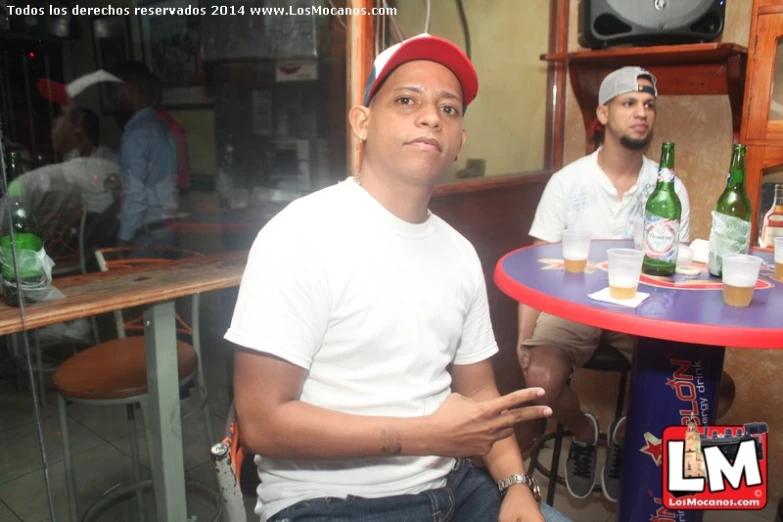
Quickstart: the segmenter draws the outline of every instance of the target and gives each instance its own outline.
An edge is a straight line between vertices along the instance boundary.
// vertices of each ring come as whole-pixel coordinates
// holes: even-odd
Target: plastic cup
[[[678,254],[676,264],[677,267],[685,266],[689,266],[692,262],[694,257],[694,252],[692,248],[685,244],[681,243],[678,249]]]
[[[565,230],[562,235],[562,244],[565,269],[567,272],[578,273],[584,272],[589,255],[592,232],[581,230]]]
[[[774,252],[775,274],[776,279],[783,279],[783,237],[776,237],[774,243]]]
[[[608,273],[610,293],[611,297],[622,300],[632,299],[636,294],[637,289],[644,257],[644,253],[638,250],[632,249],[617,248],[608,250]]]
[[[741,307],[746,307],[750,305],[758,278],[762,261],[762,259],[756,256],[744,255],[733,255],[723,257],[723,266],[722,270],[723,290],[724,303],[730,306]]]

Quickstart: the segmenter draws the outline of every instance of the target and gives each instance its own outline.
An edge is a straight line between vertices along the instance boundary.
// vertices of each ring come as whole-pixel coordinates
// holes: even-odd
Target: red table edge
[[[595,308],[553,297],[525,286],[515,281],[502,270],[502,265],[507,258],[520,251],[532,248],[540,245],[530,245],[510,252],[502,256],[496,264],[494,271],[494,282],[502,292],[517,301],[547,313],[569,320],[608,330],[639,336],[663,340],[724,347],[752,348],[767,349],[783,348],[783,329],[753,329],[684,323],[648,318],[643,318]]]

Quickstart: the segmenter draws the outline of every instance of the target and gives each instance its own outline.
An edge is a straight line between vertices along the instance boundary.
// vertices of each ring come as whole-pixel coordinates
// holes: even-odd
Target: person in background
[[[600,86],[596,116],[603,129],[603,144],[593,153],[566,166],[551,177],[539,203],[530,232],[536,243],[560,242],[563,230],[575,228],[592,230],[595,239],[632,239],[634,222],[641,220],[646,201],[656,186],[658,165],[644,155],[651,141],[656,118],[657,80],[650,72],[638,67],[624,67],[609,74]],[[555,418],[574,434],[566,463],[566,482],[569,492],[578,499],[591,495],[596,479],[596,448],[599,432],[599,423],[594,415],[582,411],[578,396],[566,383],[575,370],[589,361],[599,344],[605,342],[631,359],[635,345],[635,337],[566,320],[520,304],[518,353],[527,386],[544,388],[545,394],[538,402],[552,407]],[[623,418],[613,420],[608,429],[609,446],[601,478],[602,492],[608,500],[616,502],[619,494],[625,424]],[[679,241],[688,242],[690,227],[690,208],[687,190],[679,178],[675,178],[675,190],[683,204]],[[724,415],[733,400],[732,380],[724,374],[717,417]]]
[[[191,176],[186,134],[184,129],[161,105],[160,95],[155,104],[156,115],[165,123],[172,135],[175,141],[177,150],[177,187],[181,196],[186,194],[191,184]]]
[[[498,350],[491,323],[482,266],[474,247],[462,235],[427,209],[435,184],[456,159],[466,138],[462,116],[478,91],[475,68],[457,45],[437,37],[422,35],[393,46],[378,56],[367,83],[364,105],[351,108],[349,118],[353,134],[365,145],[359,175],[294,201],[264,226],[253,244],[226,339],[239,346],[235,360],[235,400],[243,446],[255,455],[261,479],[256,510],[262,521],[414,521],[435,520],[551,522],[568,520],[549,506],[537,503],[535,482],[526,473],[512,428],[516,423],[549,415],[549,408],[522,406],[540,392],[531,388],[501,397],[496,387],[491,358]],[[485,468],[474,467],[469,457],[482,457]]]
[[[55,119],[52,132],[55,148],[65,160],[60,163],[48,165],[29,171],[11,182],[22,185],[23,204],[36,215],[43,234],[67,223],[70,218],[76,222],[83,208],[89,214],[101,214],[115,202],[109,181],[112,176],[118,176],[120,172],[117,156],[112,150],[99,142],[100,130],[98,115],[88,108],[70,105],[61,107],[61,114]]]
[[[176,141],[166,125],[156,114],[154,104],[160,97],[162,86],[161,80],[140,62],[120,62],[108,72],[123,83],[111,83],[112,99],[120,121],[124,122],[119,154],[123,186],[123,195],[117,246],[135,246],[142,255],[144,250],[156,247],[175,248],[179,239],[174,222],[179,206],[179,195],[177,189],[177,150]]]
[[[90,109],[73,105],[63,105],[52,127],[52,138],[56,151],[64,158],[63,162],[44,166],[27,172],[10,182],[10,186],[19,185],[23,206],[35,215],[49,256],[56,262],[55,267],[71,259],[79,247],[78,234],[82,211],[87,213],[84,235],[85,259],[89,267],[95,248],[111,246],[116,232],[116,217],[118,213],[115,190],[111,183],[119,178],[120,170],[116,154],[109,148],[100,144],[100,128],[98,115]],[[59,341],[64,339],[84,343],[91,342],[89,322],[85,318],[39,329],[41,341]],[[4,207],[0,212],[5,219]]]

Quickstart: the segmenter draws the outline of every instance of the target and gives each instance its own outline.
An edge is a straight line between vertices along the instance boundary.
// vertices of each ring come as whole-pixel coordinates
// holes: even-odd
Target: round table
[[[685,424],[693,416],[701,426],[714,424],[719,385],[726,346],[774,349],[783,347],[783,280],[775,279],[771,253],[754,250],[765,262],[750,306],[744,309],[723,304],[721,281],[708,275],[705,265],[693,264],[702,270],[695,276],[654,277],[642,275],[638,290],[650,296],[635,308],[596,301],[587,296],[608,286],[607,253],[608,248],[634,248],[631,241],[593,240],[586,271],[579,274],[564,272],[561,243],[529,246],[506,254],[497,263],[494,275],[496,285],[510,297],[539,310],[576,322],[638,336],[631,376],[631,387],[624,449],[622,485],[618,522],[635,522],[659,519],[696,522],[701,519],[702,511],[671,512],[662,506],[662,434],[665,426]]]

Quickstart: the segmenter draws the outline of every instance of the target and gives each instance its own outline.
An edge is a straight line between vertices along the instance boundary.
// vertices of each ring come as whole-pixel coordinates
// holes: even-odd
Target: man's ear
[[[604,104],[605,105],[599,105],[596,109],[596,115],[600,123],[605,126],[608,122],[608,106]]]
[[[360,105],[354,105],[349,112],[349,122],[353,133],[359,140],[363,142],[367,139],[370,115],[371,111],[368,107]]]

